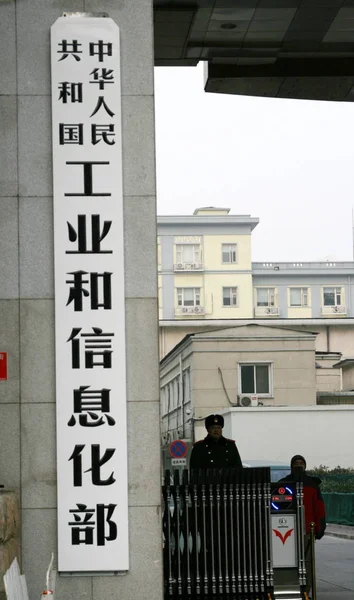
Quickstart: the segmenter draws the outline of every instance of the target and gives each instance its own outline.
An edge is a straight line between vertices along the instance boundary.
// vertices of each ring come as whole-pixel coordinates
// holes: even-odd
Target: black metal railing
[[[272,598],[273,586],[273,575],[270,536],[270,499],[271,495],[270,472],[269,468],[250,468],[246,469],[228,469],[217,471],[179,472],[166,471],[163,489],[164,505],[163,523],[164,545],[164,568],[165,600],[196,600],[200,598],[231,600],[260,600]]]

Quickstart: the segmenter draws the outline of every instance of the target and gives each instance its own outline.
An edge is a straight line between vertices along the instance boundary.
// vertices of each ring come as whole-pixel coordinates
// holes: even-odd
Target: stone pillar
[[[0,5],[0,187],[0,352],[8,352],[9,380],[0,384],[0,483],[20,491],[22,516],[22,569],[26,576],[31,599],[40,597],[51,552],[56,550],[55,398],[52,189],[51,150],[50,52],[50,27],[64,11],[106,12],[120,26],[121,40],[122,111],[125,243],[129,469],[130,569],[127,575],[98,577],[60,577],[57,584],[58,599],[88,600],[93,598],[161,600],[162,596],[159,412],[156,256],[153,65],[153,27],[152,0],[4,0]]]

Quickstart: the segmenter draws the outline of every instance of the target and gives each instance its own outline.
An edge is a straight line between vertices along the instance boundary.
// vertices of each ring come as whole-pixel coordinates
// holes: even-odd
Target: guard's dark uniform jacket
[[[190,469],[206,469],[236,467],[242,468],[242,464],[240,456],[234,440],[228,439],[222,436],[216,441],[208,435],[203,440],[196,442],[192,450],[190,461]]]

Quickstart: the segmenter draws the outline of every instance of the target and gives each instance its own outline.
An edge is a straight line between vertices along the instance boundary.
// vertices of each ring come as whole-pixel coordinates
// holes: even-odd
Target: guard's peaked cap
[[[214,414],[210,414],[212,415],[207,416],[205,420],[205,426],[207,430],[209,426],[215,425],[220,425],[223,429],[224,425],[224,419],[222,415]]]

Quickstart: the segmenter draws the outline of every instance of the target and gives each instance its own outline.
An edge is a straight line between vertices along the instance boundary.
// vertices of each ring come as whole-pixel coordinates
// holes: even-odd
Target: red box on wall
[[[0,352],[0,381],[7,381],[7,353],[5,352]]]

